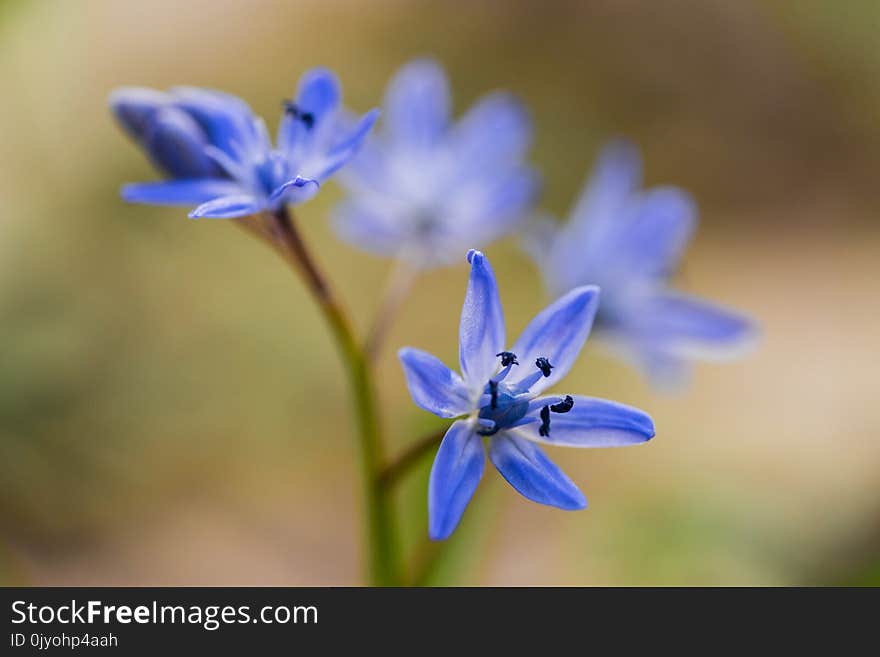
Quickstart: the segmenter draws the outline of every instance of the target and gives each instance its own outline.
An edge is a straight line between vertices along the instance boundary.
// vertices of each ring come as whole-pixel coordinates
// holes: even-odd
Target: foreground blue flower
[[[509,351],[506,346],[505,324],[493,270],[481,252],[468,252],[471,274],[460,321],[460,376],[427,352],[407,347],[399,352],[411,396],[418,406],[443,418],[462,417],[452,424],[441,443],[431,472],[429,486],[429,534],[434,541],[447,538],[455,529],[481,478],[485,460],[483,440],[487,438],[489,458],[501,474],[520,494],[533,501],[567,510],[586,508],[586,498],[571,480],[543,453],[538,444],[580,447],[607,447],[641,443],[655,436],[652,419],[640,410],[603,399],[568,395],[538,396],[563,378],[574,363],[590,331],[598,304],[599,291],[595,286],[576,287],[538,314]]]
[[[340,179],[351,195],[335,212],[334,224],[339,236],[354,246],[381,256],[400,258],[422,269],[455,261],[469,246],[484,246],[515,229],[526,216],[538,190],[538,177],[523,161],[531,141],[531,123],[522,105],[508,93],[496,92],[484,96],[455,125],[451,121],[451,103],[448,81],[442,68],[435,61],[419,59],[404,66],[391,81],[386,92],[381,133],[372,136]]]
[[[701,299],[674,291],[670,282],[697,222],[694,203],[684,191],[669,186],[640,191],[641,161],[636,147],[624,141],[615,141],[606,146],[566,225],[548,219],[535,223],[523,243],[542,270],[547,288],[553,296],[581,285],[596,284],[602,289],[602,303],[596,319],[597,336],[619,355],[644,370],[655,385],[678,386],[686,380],[692,360],[716,360],[735,357],[754,341],[755,326],[743,315]]]
[[[176,88],[167,93],[141,88],[118,89],[110,96],[111,107],[120,124],[136,142],[142,146],[155,166],[170,178],[166,181],[126,185],[122,191],[123,198],[129,202],[176,205],[198,205],[189,217],[234,218],[266,211],[275,211],[284,205],[301,203],[313,197],[322,183],[354,155],[377,117],[376,109],[355,121],[345,120],[340,111],[340,87],[334,74],[322,69],[312,69],[301,78],[295,101],[285,101],[275,147],[261,118],[256,117],[249,106],[239,98],[217,91],[187,87]]]

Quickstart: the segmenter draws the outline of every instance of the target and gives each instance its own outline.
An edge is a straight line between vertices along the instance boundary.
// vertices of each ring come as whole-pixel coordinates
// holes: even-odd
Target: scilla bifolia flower
[[[381,132],[372,135],[340,179],[350,196],[335,212],[334,225],[340,237],[354,246],[381,256],[400,258],[421,269],[455,261],[469,246],[484,246],[515,229],[527,213],[537,194],[537,176],[523,161],[531,141],[531,123],[522,105],[508,94],[497,92],[483,97],[456,124],[451,121],[451,102],[447,76],[435,61],[419,59],[407,64],[392,78],[385,95]]]
[[[538,396],[563,378],[573,365],[591,329],[600,294],[595,286],[578,287],[568,292],[536,316],[511,348],[507,347],[504,318],[492,267],[482,253],[471,250],[467,257],[472,269],[461,316],[459,350],[461,375],[455,373],[435,357],[418,349],[406,348],[399,351],[412,400],[422,408],[444,418],[458,418],[444,436],[432,468],[429,485],[429,535],[436,540],[447,538],[455,529],[482,476],[485,461],[484,442],[488,442],[488,458],[511,485],[529,500],[569,510],[586,508],[586,499],[572,481],[543,453],[538,444],[580,447],[606,447],[641,443],[655,436],[652,419],[640,410],[602,399],[570,395]]]
[[[283,205],[300,203],[313,197],[323,182],[353,156],[377,117],[377,111],[372,111],[353,124],[340,120],[340,87],[334,74],[322,69],[312,69],[301,78],[295,100],[285,101],[275,147],[262,120],[255,116],[249,106],[239,98],[217,91],[188,87],[176,88],[167,93],[141,88],[125,88],[115,91],[110,98],[111,107],[120,124],[144,149],[155,166],[168,177],[167,181],[126,185],[122,191],[123,198],[130,202],[176,205],[198,205],[189,217],[230,218],[277,210]]]
[[[683,191],[673,187],[658,187],[641,191],[641,161],[636,147],[619,139],[606,146],[567,223],[561,225],[549,219],[535,223],[523,243],[541,268],[547,288],[554,296],[584,284],[596,284],[602,289],[602,301],[596,320],[597,337],[619,354],[644,370],[655,384],[676,386],[685,380],[694,359],[718,360],[736,355],[751,343],[756,330],[747,317],[720,306],[673,290],[670,279],[677,267],[695,226],[696,212],[693,200]]]

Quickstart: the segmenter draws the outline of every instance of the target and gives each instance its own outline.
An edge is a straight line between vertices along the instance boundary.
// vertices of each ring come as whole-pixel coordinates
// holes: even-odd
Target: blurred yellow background
[[[537,126],[533,160],[545,176],[544,208],[564,217],[604,138],[623,133],[644,148],[647,182],[685,186],[701,204],[701,225],[685,263],[680,286],[755,315],[764,330],[759,347],[743,361],[697,367],[692,388],[674,396],[656,394],[633,372],[589,344],[565,389],[635,404],[654,415],[658,438],[641,448],[551,452],[591,501],[587,512],[566,513],[525,502],[489,468],[437,581],[451,584],[746,585],[880,583],[880,347],[880,47],[880,4],[867,0],[513,2],[267,1],[0,1],[0,557],[0,582],[7,584],[194,584],[356,585],[360,580],[357,469],[343,372],[320,317],[300,284],[276,256],[228,222],[188,221],[182,209],[127,206],[117,196],[121,183],[155,178],[146,160],[115,126],[105,105],[109,91],[121,85],[216,87],[240,95],[273,125],[303,70],[321,64],[339,73],[348,106],[360,111],[378,105],[390,74],[413,55],[435,55],[449,69],[458,113],[484,91],[505,87],[525,98]],[[439,424],[410,402],[394,352],[405,344],[426,348],[454,364],[465,264],[422,277],[379,364],[389,449],[395,452]],[[363,330],[390,265],[335,241],[326,216],[342,194],[330,184],[315,200],[297,209],[303,229]],[[489,247],[513,335],[546,301],[531,263],[509,240]],[[400,492],[407,545],[416,550],[424,534],[427,461]]]

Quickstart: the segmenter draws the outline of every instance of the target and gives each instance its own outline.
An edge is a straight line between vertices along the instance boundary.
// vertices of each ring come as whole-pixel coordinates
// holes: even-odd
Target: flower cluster
[[[189,217],[237,218],[257,214],[282,216],[285,207],[311,199],[324,181],[347,164],[339,178],[349,196],[335,210],[333,224],[340,238],[361,249],[425,268],[454,262],[466,251],[471,270],[459,327],[459,374],[428,353],[408,347],[398,352],[411,396],[418,406],[442,418],[454,419],[439,447],[429,481],[429,535],[438,541],[453,533],[483,474],[486,456],[513,488],[532,501],[564,509],[584,509],[587,501],[575,484],[545,455],[540,446],[605,447],[641,443],[655,436],[653,420],[639,409],[597,398],[548,392],[573,366],[594,324],[600,337],[661,384],[681,379],[692,360],[739,352],[755,333],[751,322],[742,315],[674,290],[670,282],[695,226],[695,205],[684,191],[669,187],[640,191],[640,157],[633,146],[619,140],[606,147],[566,225],[547,218],[523,225],[534,211],[539,178],[525,160],[531,141],[531,123],[520,101],[501,91],[486,95],[454,123],[447,77],[436,61],[418,59],[401,68],[386,90],[382,131],[371,134],[378,110],[357,117],[342,108],[339,83],[330,72],[318,68],[303,75],[294,99],[282,101],[283,113],[274,145],[263,122],[241,99],[216,91],[186,87],[164,92],[138,88],[119,89],[111,97],[111,107],[122,128],[141,146],[166,180],[124,186],[122,196],[130,202],[195,206]],[[494,272],[480,249],[519,228],[556,301],[539,313],[511,346],[508,340]],[[299,262],[319,288],[319,303],[328,304],[327,293],[310,262]],[[295,257],[303,259],[304,249],[297,245]],[[340,312],[331,314],[338,330]]]

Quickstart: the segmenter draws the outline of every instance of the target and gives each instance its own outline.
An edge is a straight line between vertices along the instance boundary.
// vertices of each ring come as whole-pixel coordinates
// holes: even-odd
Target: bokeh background
[[[552,454],[590,498],[590,510],[573,514],[540,507],[521,499],[489,469],[435,582],[456,584],[755,585],[880,583],[880,348],[880,46],[880,4],[871,0],[487,2],[296,1],[6,1],[0,2],[0,569],[3,584],[222,584],[335,585],[360,583],[357,473],[343,374],[329,337],[301,285],[275,256],[230,223],[188,221],[179,209],[126,206],[117,197],[120,184],[154,177],[144,158],[113,124],[105,104],[114,86],[194,84],[236,92],[273,123],[303,70],[328,65],[341,75],[348,105],[362,111],[378,104],[389,75],[410,56],[434,55],[449,68],[458,112],[486,90],[505,87],[525,98],[537,123],[533,160],[545,174],[544,209],[566,213],[603,139],[625,134],[644,148],[647,182],[681,184],[701,205],[701,225],[682,271],[681,287],[745,310],[759,319],[764,335],[757,349],[741,362],[697,367],[692,387],[674,396],[655,393],[633,372],[590,345],[565,387],[624,401],[652,412],[659,436],[646,446],[616,450],[556,450]],[[389,450],[396,451],[438,425],[410,402],[393,352],[404,343],[424,347],[454,363],[459,310],[467,273],[465,265],[425,275],[406,305],[379,367]],[[364,329],[390,265],[336,242],[326,220],[341,191],[331,185],[298,212],[305,233]],[[534,269],[511,239],[490,247],[513,334],[546,302]],[[407,548],[421,551],[428,459],[399,492]]]

